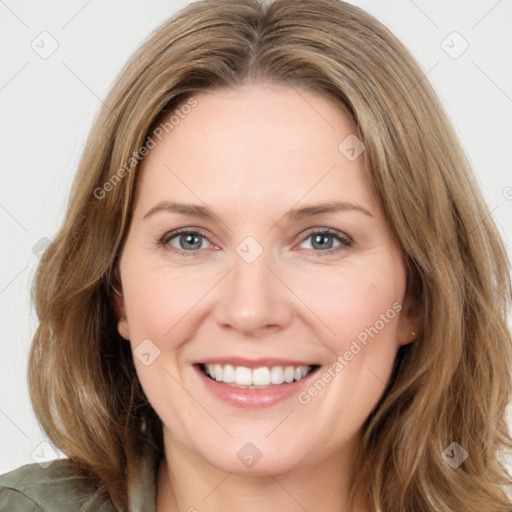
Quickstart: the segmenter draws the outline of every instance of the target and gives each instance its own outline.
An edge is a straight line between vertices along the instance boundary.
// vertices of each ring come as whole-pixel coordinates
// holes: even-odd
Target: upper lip
[[[253,368],[265,367],[284,366],[282,367],[291,366],[297,367],[300,366],[315,366],[318,364],[310,361],[301,361],[294,359],[272,358],[264,358],[252,359],[240,357],[214,357],[210,358],[206,358],[196,362],[195,364],[205,364],[214,365],[212,364],[228,365],[245,367],[255,369]]]

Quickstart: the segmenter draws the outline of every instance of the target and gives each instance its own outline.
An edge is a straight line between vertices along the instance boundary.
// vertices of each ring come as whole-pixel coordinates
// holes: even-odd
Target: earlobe
[[[405,345],[417,340],[420,329],[420,323],[417,305],[406,299],[401,310],[398,328],[398,336],[397,341],[399,345]]]
[[[129,340],[130,336],[129,326],[125,311],[123,295],[113,286],[114,294],[113,299],[115,312],[117,320],[118,320],[117,327],[119,333],[124,339]]]
[[[418,334],[416,331],[412,330],[407,335],[399,337],[398,341],[399,345],[405,345],[410,343],[416,340],[418,336]]]
[[[118,331],[121,336],[122,337],[126,340],[129,341],[130,337],[127,319],[123,319],[118,321]]]

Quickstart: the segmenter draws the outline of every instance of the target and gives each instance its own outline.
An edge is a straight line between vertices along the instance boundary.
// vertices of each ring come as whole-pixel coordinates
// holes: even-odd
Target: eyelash
[[[353,240],[345,234],[329,228],[321,229],[317,229],[313,228],[313,229],[306,232],[306,233],[301,239],[300,243],[302,243],[315,235],[324,235],[333,237],[340,242],[340,246],[322,251],[321,250],[307,249],[324,256],[332,255],[343,248],[348,248],[354,245]],[[158,241],[158,246],[168,248],[184,257],[197,256],[200,249],[187,251],[179,249],[170,245],[169,242],[175,238],[183,234],[194,234],[208,240],[206,235],[196,228],[181,228],[167,233]]]

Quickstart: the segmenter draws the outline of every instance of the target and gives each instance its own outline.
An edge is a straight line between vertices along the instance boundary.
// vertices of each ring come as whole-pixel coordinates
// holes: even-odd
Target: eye
[[[210,243],[205,235],[195,228],[181,228],[167,233],[158,241],[159,245],[178,253],[183,256],[195,256],[202,249],[215,247]],[[343,233],[330,229],[317,229],[310,231],[302,237],[302,241],[300,245],[310,245],[302,248],[318,253],[327,254],[332,254],[344,248],[351,247],[353,243],[352,239]]]
[[[342,248],[351,247],[353,243],[352,239],[343,233],[329,229],[310,231],[303,237],[301,245],[309,241],[309,247],[305,247],[306,249],[310,249],[316,252],[327,253],[331,253],[336,252]]]
[[[181,228],[181,229],[172,231],[167,233],[161,238],[159,243],[163,246],[180,253],[184,256],[187,255],[195,255],[196,251],[207,248],[210,243],[205,236],[196,229]]]

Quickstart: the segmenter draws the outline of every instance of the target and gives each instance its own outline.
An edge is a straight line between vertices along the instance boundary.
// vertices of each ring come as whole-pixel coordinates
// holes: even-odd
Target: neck
[[[357,494],[352,508],[349,501],[350,481],[354,455],[359,439],[353,441],[351,446],[345,446],[342,452],[335,454],[330,458],[274,475],[269,471],[263,471],[256,475],[248,475],[224,472],[213,466],[174,439],[166,431],[164,435],[165,445],[165,456],[160,465],[157,484],[156,512],[218,512],[225,511],[229,503],[229,510],[244,510],[244,512],[259,512],[263,510],[270,512],[294,512],[306,510],[312,512],[329,510],[335,512],[370,512],[369,506],[360,493]]]

